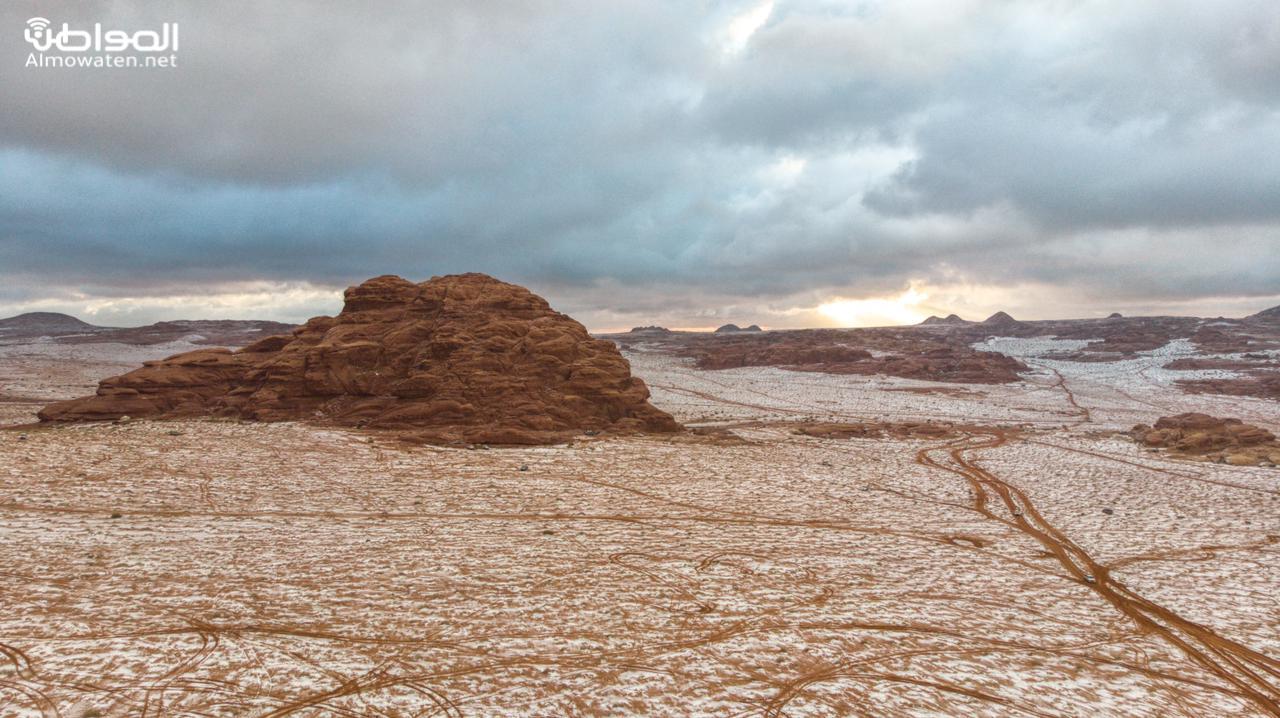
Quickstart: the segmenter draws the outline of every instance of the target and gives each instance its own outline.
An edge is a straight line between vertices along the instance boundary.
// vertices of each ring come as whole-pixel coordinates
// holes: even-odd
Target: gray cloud
[[[588,315],[695,318],[717,312],[811,307],[829,297],[894,293],[913,283],[1059,286],[1052,313],[1106,299],[1157,304],[1214,297],[1275,295],[1280,284],[1280,165],[1266,159],[1280,139],[1280,9],[1266,1],[1089,3],[912,0],[892,3],[777,2],[759,29],[736,48],[723,42],[730,22],[757,2],[391,2],[369,7],[292,2],[17,2],[0,9],[0,305],[16,306],[46,297],[141,297],[262,280],[335,288],[386,271],[413,277],[476,269],[532,285]],[[20,28],[29,16],[133,28],[180,21],[183,43],[176,70],[30,69]]]

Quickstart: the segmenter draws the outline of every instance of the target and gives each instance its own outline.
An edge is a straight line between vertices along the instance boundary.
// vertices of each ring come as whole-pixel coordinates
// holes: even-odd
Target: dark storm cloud
[[[258,279],[336,287],[385,271],[416,277],[475,269],[531,284],[586,311],[624,312],[629,305],[657,317],[690,300],[721,307],[757,300],[778,307],[899,291],[910,281],[1056,285],[1081,296],[1159,300],[1276,293],[1280,280],[1280,164],[1267,159],[1280,140],[1280,8],[1270,1],[1104,3],[935,1],[876,2],[547,2],[248,3],[9,2],[0,16],[0,304],[11,306],[63,291],[94,297],[144,296]],[[176,20],[183,27],[178,69],[169,70],[24,69],[23,22],[36,14],[54,21],[141,29]]]

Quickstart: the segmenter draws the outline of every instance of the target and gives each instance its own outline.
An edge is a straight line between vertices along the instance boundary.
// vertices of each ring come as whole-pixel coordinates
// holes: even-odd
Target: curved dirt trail
[[[1280,661],[1219,634],[1139,595],[1110,574],[1110,568],[1098,562],[1046,519],[1021,490],[977,464],[971,453],[1004,445],[1010,438],[1006,431],[996,429],[985,435],[976,435],[960,443],[952,442],[919,450],[916,459],[921,464],[960,476],[968,482],[974,494],[971,508],[988,518],[1015,527],[1041,544],[1074,579],[1083,582],[1142,629],[1162,637],[1208,671],[1233,686],[1262,710],[1274,716],[1280,716]],[[946,460],[935,459],[933,453],[946,451]]]

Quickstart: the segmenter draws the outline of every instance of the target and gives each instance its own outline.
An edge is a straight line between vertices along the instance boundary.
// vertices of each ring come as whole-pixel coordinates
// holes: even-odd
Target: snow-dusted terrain
[[[1179,342],[1122,362],[1070,362],[1043,358],[1073,345],[1055,340],[995,338],[981,347],[1022,358],[1034,371],[1013,385],[968,385],[758,368],[706,372],[665,354],[633,350],[627,357],[653,390],[654,404],[707,431],[671,437],[585,437],[565,447],[477,450],[400,445],[369,434],[301,425],[195,421],[89,425],[0,431],[0,716],[523,716],[618,715],[725,716],[1267,716],[1280,707],[1280,470],[1180,461],[1141,449],[1117,431],[1172,412],[1196,410],[1234,416],[1280,431],[1275,402],[1178,392],[1162,365],[1188,349]],[[95,379],[181,347],[0,346],[0,422],[25,423],[44,399],[82,394]],[[798,421],[960,421],[965,427],[940,439],[824,439],[795,433]]]

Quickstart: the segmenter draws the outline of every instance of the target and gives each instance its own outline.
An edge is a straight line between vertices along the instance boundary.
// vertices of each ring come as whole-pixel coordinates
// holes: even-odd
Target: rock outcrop
[[[1019,373],[1028,368],[1016,359],[997,353],[976,351],[963,342],[908,327],[870,330],[806,330],[741,333],[725,336],[690,335],[672,350],[680,355],[693,358],[697,368],[712,370],[764,366],[776,366],[792,370],[839,374],[886,375],[915,379],[964,383],[1005,383],[1019,380]],[[865,347],[876,348],[874,354]],[[853,345],[858,340],[865,346]]]
[[[783,366],[792,367],[841,364],[871,360],[873,355],[864,349],[838,345],[810,344],[799,342],[767,345],[740,343],[716,352],[708,352],[698,357],[697,366],[703,369],[723,369],[765,366]]]
[[[535,444],[553,442],[585,430],[676,431],[676,421],[647,402],[649,391],[611,342],[592,338],[580,323],[551,309],[546,301],[525,289],[481,274],[436,277],[419,285],[395,276],[376,277],[346,291],[344,309],[335,317],[316,317],[289,334],[265,338],[235,352],[225,349],[197,350],[146,364],[140,369],[102,382],[95,396],[50,404],[38,414],[42,422],[144,418],[226,417],[262,421],[307,420],[330,424],[396,430],[407,437],[439,443]]]
[[[763,331],[761,327],[755,324],[750,325],[744,328],[731,323],[720,326],[716,329],[714,333],[729,333],[752,332],[761,332]]]
[[[1189,458],[1198,458],[1240,465],[1272,464],[1280,463],[1280,444],[1273,433],[1263,428],[1244,423],[1238,419],[1215,417],[1201,413],[1185,413],[1161,418],[1152,426],[1138,424],[1129,433],[1141,445],[1153,448],[1167,449]]]
[[[1280,374],[1270,371],[1258,371],[1245,373],[1235,378],[1226,378],[1191,380],[1182,380],[1177,382],[1178,386],[1188,393],[1203,393],[1233,396],[1246,396],[1267,399],[1280,400]]]

